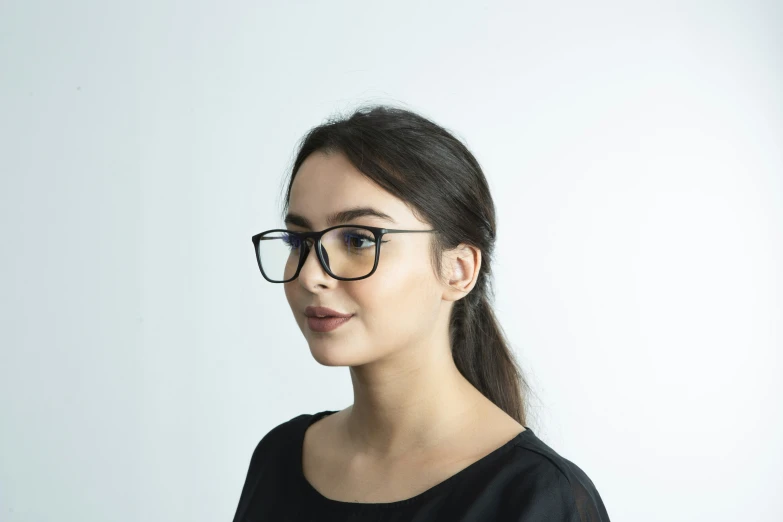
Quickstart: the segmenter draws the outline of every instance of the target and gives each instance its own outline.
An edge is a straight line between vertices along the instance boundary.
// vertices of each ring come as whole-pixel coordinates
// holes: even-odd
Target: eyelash
[[[375,241],[374,236],[370,235],[366,235],[359,233],[355,233],[350,235],[354,236],[352,237],[357,237],[365,240],[373,242]],[[297,234],[297,231],[288,230],[289,233],[293,234]],[[381,240],[381,244],[390,242],[388,241],[390,240]]]

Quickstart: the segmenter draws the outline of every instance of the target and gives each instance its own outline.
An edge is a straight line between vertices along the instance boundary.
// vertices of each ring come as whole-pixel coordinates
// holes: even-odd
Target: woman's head
[[[339,281],[323,271],[314,252],[309,252],[298,278],[285,284],[285,294],[315,358],[322,364],[358,366],[383,359],[398,359],[414,365],[438,336],[444,336],[458,369],[478,390],[524,425],[524,402],[521,390],[525,383],[491,309],[491,261],[496,235],[495,211],[486,178],[471,152],[444,128],[408,110],[384,106],[362,107],[346,118],[333,119],[311,130],[303,139],[294,163],[285,199],[284,214],[301,219],[286,220],[290,231],[320,231],[332,225],[327,218],[336,212],[363,207],[375,209],[388,217],[366,216],[353,218],[348,223],[404,230],[435,230],[430,233],[404,233],[383,235],[377,270],[368,278],[355,281]],[[324,306],[355,315],[349,322],[328,334],[311,331],[304,313],[306,306]]]

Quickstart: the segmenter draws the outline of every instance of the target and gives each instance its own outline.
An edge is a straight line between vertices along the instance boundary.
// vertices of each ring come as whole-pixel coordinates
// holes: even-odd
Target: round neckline
[[[502,445],[461,470],[426,490],[410,498],[391,502],[375,503],[351,502],[332,499],[321,494],[305,477],[303,469],[303,454],[305,433],[309,427],[317,421],[326,416],[337,413],[337,410],[326,410],[311,415],[300,432],[297,455],[296,474],[301,487],[310,498],[324,506],[339,509],[354,509],[371,510],[396,508],[410,505],[427,499],[450,487],[458,481],[500,456],[509,450],[533,431],[526,425],[524,430]]]

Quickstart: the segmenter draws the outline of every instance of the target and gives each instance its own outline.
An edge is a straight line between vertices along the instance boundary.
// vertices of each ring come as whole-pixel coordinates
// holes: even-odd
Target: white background
[[[0,10],[0,202],[2,244],[0,314],[0,519],[6,522],[232,520],[254,445],[271,428],[301,413],[343,409],[353,401],[348,369],[323,367],[313,360],[279,286],[263,281],[254,259],[250,235],[280,225],[280,192],[298,140],[311,127],[362,102],[391,103],[413,109],[454,131],[479,158],[493,191],[500,221],[495,274],[497,312],[536,393],[529,424],[542,439],[589,474],[614,521],[783,521],[782,327],[783,309],[783,43],[781,2],[384,2],[39,2],[4,1]]]

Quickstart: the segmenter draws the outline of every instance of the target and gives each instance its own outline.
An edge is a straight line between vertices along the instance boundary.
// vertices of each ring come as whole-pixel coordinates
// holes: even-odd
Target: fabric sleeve
[[[260,456],[263,451],[263,447],[268,435],[267,435],[257,444],[251,456],[246,477],[240,496],[233,520],[233,522],[240,522],[242,519],[259,480],[261,460]]]
[[[297,428],[297,424],[305,415],[299,415],[272,428],[257,444],[251,456],[245,480],[234,517],[234,522],[242,521],[255,494],[260,482],[267,480],[269,470],[279,465],[278,461],[291,443],[292,437],[292,430]]]
[[[609,518],[602,500],[592,482],[582,470],[566,459],[550,460],[542,457],[535,466],[527,469],[514,488],[512,498],[503,511],[505,516],[503,520],[509,522],[610,522]]]
[[[569,484],[569,488],[579,518],[577,520],[580,522],[609,522],[609,517],[601,497],[598,491],[589,477],[578,466],[564,458],[562,463],[569,469],[565,476],[568,480]]]

